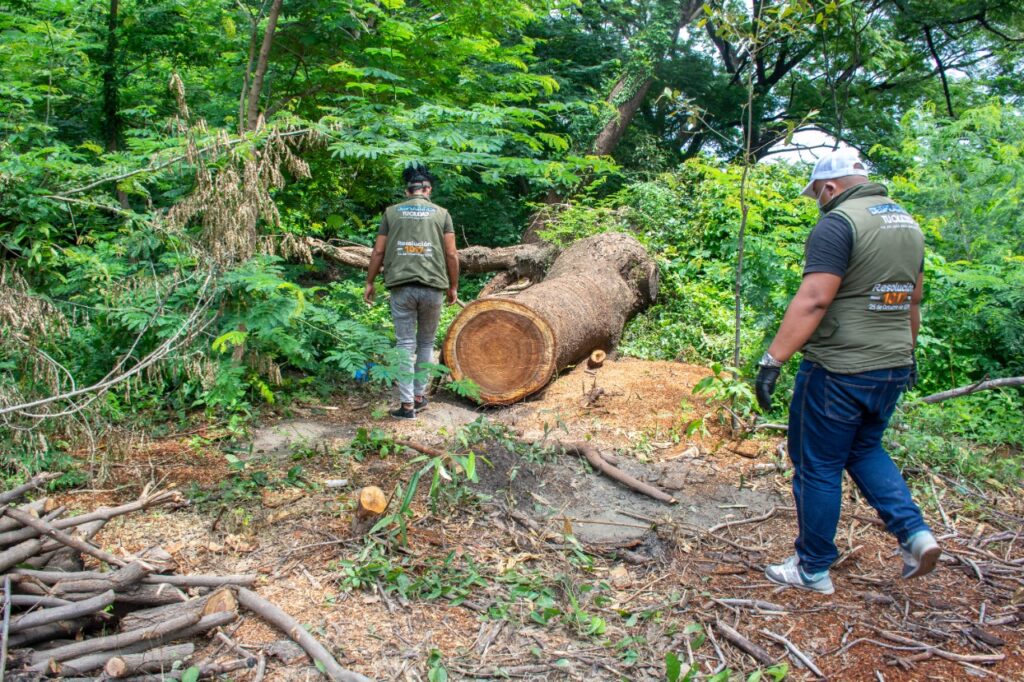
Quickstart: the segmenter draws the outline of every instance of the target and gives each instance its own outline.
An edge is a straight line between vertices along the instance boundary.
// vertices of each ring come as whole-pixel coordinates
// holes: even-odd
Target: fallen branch
[[[216,677],[239,670],[250,668],[252,659],[246,658],[222,663],[210,663],[206,662],[194,665],[198,670],[198,678],[202,679]],[[157,674],[147,674],[122,678],[124,682],[166,682],[180,680],[187,668],[163,671]],[[96,682],[96,677],[65,677],[63,682]]]
[[[988,380],[973,384],[964,386],[933,394],[920,398],[921,402],[931,404],[940,402],[954,398],[969,395],[981,391],[1004,387],[1009,387],[1024,386],[1024,376]]]
[[[73,603],[72,601],[56,597],[37,595],[12,594],[10,597],[10,602],[12,606],[35,608],[41,608],[64,606]],[[5,581],[9,581],[9,577],[5,575]]]
[[[583,456],[593,468],[634,490],[654,499],[670,504],[676,504],[677,500],[673,497],[659,488],[639,480],[607,462],[595,447],[584,443],[557,443],[566,452],[571,452]]]
[[[781,644],[801,663],[819,678],[826,678],[824,674],[807,655],[803,652],[787,638],[762,628],[761,632],[773,640]]]
[[[35,627],[97,613],[114,602],[116,594],[111,590],[99,595],[73,604],[30,612],[17,617],[10,621],[9,632],[13,634]]]
[[[993,654],[965,655],[947,651],[943,649],[884,630],[872,627],[882,637],[901,644],[918,647],[925,652],[954,662],[976,664],[993,664],[1006,659],[1006,654]]]
[[[97,592],[103,592],[107,590],[121,591],[139,582],[150,572],[149,568],[138,561],[134,561],[123,569],[103,574],[103,578],[61,581],[55,584],[52,591],[56,595],[62,595],[70,593]]]
[[[764,611],[781,612],[786,612],[787,608],[780,605],[765,601],[756,599],[727,598],[717,599],[712,598],[714,602],[730,607],[748,607]]]
[[[752,523],[758,523],[767,520],[781,509],[778,507],[774,507],[762,516],[739,519],[721,523],[709,528],[707,532],[714,533],[726,528],[741,525]]]
[[[90,544],[76,538],[58,529],[49,523],[16,509],[7,509],[6,514],[27,526],[31,527],[65,545],[76,549],[83,553],[88,554],[111,565],[126,566],[128,562]]]
[[[13,649],[30,645],[39,642],[46,642],[58,639],[64,639],[75,636],[89,620],[83,618],[75,620],[65,620],[25,630],[20,633],[10,635],[7,642],[9,648]]]
[[[759,645],[753,642],[725,623],[720,620],[717,620],[715,626],[718,632],[727,640],[738,648],[751,656],[761,664],[769,666],[776,664],[776,659],[769,652]]]
[[[48,482],[60,477],[63,474],[50,472],[38,474],[27,482],[8,491],[0,493],[0,505],[7,504],[18,499],[28,492],[43,485]]]
[[[513,271],[520,275],[539,279],[543,274],[546,265],[558,249],[548,244],[519,244],[511,246],[490,248],[479,246],[470,246],[458,251],[460,271],[464,273],[481,273],[499,271]],[[364,270],[368,270],[371,248],[364,246],[337,246],[312,237],[305,237],[304,242],[311,252],[342,264]]]
[[[257,576],[253,574],[241,574],[220,576],[206,575],[147,575],[142,580],[142,584],[165,584],[184,587],[196,587],[251,586],[256,582]],[[55,584],[68,581],[107,579],[113,574],[109,572],[90,571],[68,572],[35,570],[18,568],[9,572],[13,576],[22,576],[33,579],[46,584]]]
[[[442,451],[413,441],[405,440],[396,440],[395,443],[404,447],[414,450],[432,457],[446,457],[446,453]]]
[[[93,512],[52,522],[53,527],[62,530],[91,523],[100,520],[109,521],[115,517],[147,509],[154,506],[166,504],[176,506],[182,503],[181,493],[177,491],[163,491],[150,494],[146,488],[138,500],[115,507],[106,507],[98,509]],[[9,533],[0,534],[0,545],[6,545],[35,537],[40,534],[36,528],[23,528]]]
[[[75,549],[52,542],[44,546],[41,554],[23,563],[27,567],[58,571],[71,571],[83,569],[82,556]],[[94,537],[106,525],[107,521],[101,519],[77,526],[73,532],[75,536],[86,542],[91,542]],[[50,550],[50,546],[54,544],[59,545],[54,549]]]
[[[303,648],[314,662],[319,664],[330,679],[339,682],[371,682],[369,678],[357,673],[342,668],[324,646],[311,635],[300,623],[273,604],[246,588],[240,588],[238,592],[239,603],[282,631]]]
[[[33,514],[37,516],[41,516],[53,509],[50,498],[44,497],[19,506],[21,510]],[[21,525],[12,519],[4,517],[2,513],[7,507],[0,505],[0,533],[21,528]]]

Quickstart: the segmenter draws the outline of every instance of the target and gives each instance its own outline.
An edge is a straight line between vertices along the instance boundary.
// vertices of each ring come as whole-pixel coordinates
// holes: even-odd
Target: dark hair
[[[435,184],[435,179],[426,166],[416,164],[407,167],[403,170],[402,177],[408,191],[413,191],[418,190]]]

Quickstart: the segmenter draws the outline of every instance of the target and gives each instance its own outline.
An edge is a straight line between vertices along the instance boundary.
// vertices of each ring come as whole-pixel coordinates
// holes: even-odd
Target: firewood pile
[[[329,679],[347,682],[367,681],[366,677],[342,668],[328,651],[293,618],[252,591],[256,575],[176,575],[176,563],[168,553],[157,546],[131,556],[115,556],[90,542],[107,522],[122,515],[153,508],[182,506],[185,502],[178,491],[154,491],[147,487],[136,501],[65,518],[66,509],[43,497],[26,503],[23,498],[55,477],[45,474],[0,495],[0,581],[3,589],[0,679],[15,682],[49,679],[195,680],[252,668],[252,679],[263,679],[269,655],[294,658],[299,646]],[[259,650],[239,646],[223,628],[239,622],[247,611],[281,630],[290,638]],[[217,646],[200,661],[194,656],[199,648],[191,641],[200,636],[210,636]],[[97,560],[108,570],[83,570],[85,555]]]

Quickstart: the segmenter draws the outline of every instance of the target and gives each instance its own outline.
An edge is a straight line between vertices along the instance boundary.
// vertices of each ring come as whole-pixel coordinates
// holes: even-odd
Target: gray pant
[[[405,351],[404,368],[409,374],[416,373],[416,379],[400,379],[398,383],[400,402],[405,403],[414,403],[414,395],[423,395],[428,383],[424,364],[432,362],[433,346],[443,302],[444,292],[438,289],[417,285],[404,285],[390,289],[390,305],[398,348]]]

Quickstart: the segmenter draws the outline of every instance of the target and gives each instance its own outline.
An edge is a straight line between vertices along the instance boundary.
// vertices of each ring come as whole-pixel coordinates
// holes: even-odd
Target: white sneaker
[[[900,544],[904,562],[902,577],[908,579],[923,576],[933,571],[942,551],[931,531],[923,530],[915,533],[908,538],[906,542]]]
[[[835,590],[828,570],[814,574],[807,574],[799,565],[799,557],[794,554],[782,563],[765,567],[765,575],[771,581],[781,585],[792,586],[825,594],[833,594]]]

